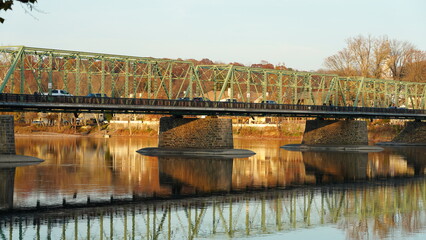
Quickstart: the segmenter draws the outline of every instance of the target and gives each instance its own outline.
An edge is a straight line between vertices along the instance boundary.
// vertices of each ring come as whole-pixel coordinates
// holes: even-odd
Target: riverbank
[[[138,126],[129,128],[129,127],[111,124],[100,126],[53,126],[23,125],[15,124],[15,136],[22,136],[58,137],[68,136],[71,137],[79,137],[83,136],[94,137],[126,137],[130,136],[135,137],[158,137],[158,124],[142,124]],[[287,121],[279,124],[233,124],[233,135],[235,138],[278,139],[301,140],[303,136],[305,125],[305,121]],[[377,142],[378,141],[391,141],[403,128],[403,124],[399,123],[391,123],[385,120],[376,120],[378,121],[368,122],[368,134],[369,141]]]

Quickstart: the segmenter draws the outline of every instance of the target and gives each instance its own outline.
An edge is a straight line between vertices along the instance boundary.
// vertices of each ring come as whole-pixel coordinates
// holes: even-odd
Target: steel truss
[[[104,93],[112,97],[161,99],[175,99],[185,97],[207,97],[214,101],[218,101],[226,98],[235,99],[240,102],[259,102],[265,100],[271,100],[284,104],[352,106],[357,107],[376,107],[383,108],[391,106],[418,109],[425,109],[426,83],[424,83],[365,78],[361,77],[343,77],[335,75],[315,73],[255,68],[227,65],[201,65],[195,66],[193,62],[187,61],[118,55],[49,49],[20,46],[6,46],[0,48],[0,93],[8,93],[31,94],[35,92],[49,92],[53,89],[64,89],[77,96],[83,96],[89,93]]]

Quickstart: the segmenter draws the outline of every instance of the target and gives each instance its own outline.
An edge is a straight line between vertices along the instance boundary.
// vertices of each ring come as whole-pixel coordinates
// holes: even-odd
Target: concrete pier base
[[[0,115],[0,154],[16,154],[15,149],[14,130],[14,120],[13,116],[7,115]]]
[[[158,148],[179,149],[233,149],[233,144],[232,123],[231,119],[207,118],[186,118],[164,117],[160,119],[159,136],[159,141]]]
[[[368,145],[368,138],[367,125],[366,121],[344,120],[329,120],[317,119],[315,120],[307,120],[304,134],[302,144],[309,145]]]

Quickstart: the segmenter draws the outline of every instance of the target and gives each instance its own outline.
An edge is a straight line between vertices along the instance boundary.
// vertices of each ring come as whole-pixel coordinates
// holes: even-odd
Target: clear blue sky
[[[300,70],[316,70],[323,67],[323,60],[344,47],[346,39],[360,34],[377,36],[386,35],[391,38],[411,42],[419,49],[426,50],[426,1],[422,0],[193,0],[129,0],[119,1],[97,0],[38,0],[37,9],[42,12],[33,11],[28,15],[18,2],[12,12],[0,13],[6,20],[0,27],[0,45],[21,45],[50,48],[165,58],[200,59],[205,58],[226,63],[235,61],[245,64],[259,63],[262,59],[274,64],[283,63],[287,66]]]

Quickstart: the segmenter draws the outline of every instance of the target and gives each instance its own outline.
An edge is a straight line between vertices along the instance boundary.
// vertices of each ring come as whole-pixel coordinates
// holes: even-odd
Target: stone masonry
[[[7,115],[0,115],[0,154],[15,154],[15,149],[14,130],[14,121],[13,116]]]
[[[159,136],[159,141],[158,148],[185,149],[233,149],[233,144],[232,123],[231,119],[207,118],[200,119],[196,118],[186,118],[164,117],[160,119]]]
[[[368,145],[368,139],[367,124],[365,121],[343,120],[327,120],[317,119],[315,120],[307,120],[304,134],[302,144],[311,145]]]
[[[411,143],[426,144],[426,122],[414,121],[410,122],[406,122],[405,127],[392,141],[392,142],[399,143]]]

